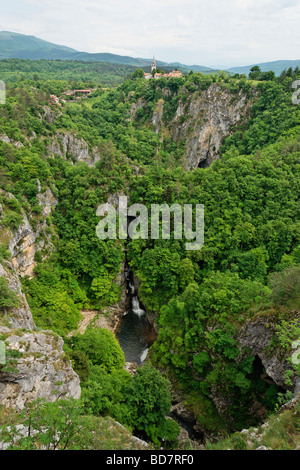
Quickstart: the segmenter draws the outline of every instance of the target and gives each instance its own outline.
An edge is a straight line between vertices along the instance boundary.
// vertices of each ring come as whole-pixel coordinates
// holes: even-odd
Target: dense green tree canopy
[[[193,73],[178,79],[145,80],[140,70],[129,76],[117,87],[103,88],[96,64],[87,71],[87,65],[71,64],[64,69],[64,64],[32,63],[17,60],[0,64],[9,79],[6,104],[0,107],[0,172],[1,206],[0,260],[8,261],[7,234],[18,228],[25,214],[33,228],[42,227],[37,240],[36,266],[33,279],[24,279],[24,287],[37,327],[53,329],[63,335],[78,328],[81,308],[102,309],[119,301],[121,290],[117,278],[126,258],[140,282],[139,296],[142,303],[158,324],[158,339],[150,351],[150,359],[183,387],[207,426],[211,426],[211,417],[216,415],[209,397],[215,390],[232,403],[229,413],[234,422],[233,430],[249,424],[249,396],[271,410],[278,390],[260,379],[256,362],[250,351],[242,350],[236,340],[237,331],[247,320],[266,315],[281,325],[280,342],[289,336],[286,328],[293,311],[299,310],[298,283],[300,234],[299,205],[300,108],[292,103],[292,82],[300,78],[299,70],[287,70],[278,77],[271,73],[253,69],[249,78],[222,73],[207,75]],[[65,345],[84,385],[85,409],[97,414],[111,413],[123,422],[157,442],[168,426],[163,417],[169,406],[168,385],[155,369],[142,368],[132,380],[123,372],[124,356],[112,333],[89,329],[82,336],[76,335]],[[205,239],[203,249],[196,251],[186,251],[185,240],[177,240],[172,231],[170,240],[129,240],[124,252],[124,240],[99,240],[96,234],[98,205],[115,198],[119,194],[129,195],[130,203],[155,204],[205,204]],[[219,158],[210,167],[187,171],[185,140],[175,141],[171,124],[180,103],[185,106],[216,82],[220,90],[229,90],[233,101],[242,93],[252,104],[250,115],[236,126],[223,141]],[[94,167],[78,161],[67,149],[64,155],[62,136],[71,134],[85,141],[90,155],[96,153],[98,157]],[[62,92],[82,86],[96,87],[88,98],[61,102],[61,106],[50,104],[50,93],[65,96]],[[49,215],[44,217],[40,197],[49,188],[58,203]],[[163,101],[161,130],[153,127],[153,114]],[[2,279],[2,303],[12,307],[11,293]],[[183,127],[188,116],[182,114],[180,123]],[[58,78],[58,70],[66,72]],[[74,71],[74,83],[69,79]],[[19,75],[28,73],[25,80]]]

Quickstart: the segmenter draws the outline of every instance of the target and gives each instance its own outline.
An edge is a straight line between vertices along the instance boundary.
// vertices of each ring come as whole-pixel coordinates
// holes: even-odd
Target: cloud
[[[245,64],[278,59],[298,59],[300,32],[299,28],[300,12],[300,0],[204,0],[108,0],[88,0],[84,2],[76,0],[12,0],[1,6],[0,29],[30,34],[52,42],[69,46],[82,51],[93,52],[110,52],[139,57],[150,57],[154,54],[160,60],[209,65],[218,64],[230,65]]]

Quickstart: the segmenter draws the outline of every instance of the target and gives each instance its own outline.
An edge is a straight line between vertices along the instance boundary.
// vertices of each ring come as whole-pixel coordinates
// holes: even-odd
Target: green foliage
[[[131,77],[133,78],[131,79],[135,79],[142,78],[144,77],[144,71],[142,69],[138,69],[134,71]]]
[[[91,290],[95,296],[100,302],[101,305],[113,304],[117,302],[119,297],[119,290],[116,284],[112,284],[112,279],[108,277],[109,276],[104,274],[103,276],[93,279],[91,286]]]
[[[109,373],[101,366],[92,366],[90,370],[88,379],[84,383],[82,391],[82,399],[88,412],[95,416],[102,415],[114,415],[114,410],[124,399],[124,390],[128,382],[130,382],[131,378],[130,374],[124,370],[118,369]]]
[[[6,347],[5,350],[5,359],[6,363],[4,365],[0,365],[0,372],[6,374],[17,374],[20,372],[17,368],[18,359],[22,357],[23,355],[20,351],[15,349],[11,349]]]
[[[171,400],[168,381],[162,377],[159,371],[149,365],[143,367],[138,369],[136,374],[124,389],[124,404],[119,407],[115,412],[117,418],[137,431],[142,432],[157,445],[162,438],[172,441],[179,435],[179,426],[167,425],[165,415],[169,412],[171,404]]]
[[[11,409],[7,412],[5,407],[0,408],[0,441],[8,445],[8,450],[90,450],[108,450],[112,451],[129,450],[145,450],[145,446],[134,440],[131,434],[112,419],[87,415],[83,401],[70,399],[59,399],[52,403],[48,403],[43,400],[37,400],[32,403],[26,403],[22,412],[16,412]],[[147,450],[152,450],[152,445],[148,444]]]
[[[277,305],[287,305],[291,306],[295,308],[299,308],[300,304],[300,265],[296,266],[292,266],[288,268],[282,272],[276,273],[272,273],[269,280],[272,291],[272,296],[273,302]]]
[[[38,400],[29,404],[21,414],[19,418],[20,420],[18,424],[22,424],[28,430],[23,436],[20,427],[13,426],[1,429],[1,441],[5,442],[9,445],[8,450],[37,450],[42,446],[47,450],[72,450],[87,449],[86,441],[91,429],[91,419],[81,417],[81,406],[78,401],[71,399],[61,400],[52,403],[47,402],[44,400]]]
[[[19,226],[23,220],[23,219],[22,215],[17,213],[13,211],[7,211],[2,221],[3,226],[16,230]]]
[[[30,81],[36,81],[35,86],[44,89],[50,89],[52,93],[56,93],[63,88],[74,87],[78,89],[92,87],[96,84],[100,84],[113,86],[121,83],[127,75],[135,71],[136,67],[128,65],[100,62],[94,62],[96,63],[67,60],[47,60],[11,59],[5,59],[0,61],[0,74],[5,83],[27,83]]]
[[[31,281],[26,282],[28,298],[37,326],[44,328],[50,328],[57,332],[70,331],[76,328],[80,319],[80,308],[86,299],[85,295],[74,278],[67,270],[62,272],[57,268],[51,269],[54,265],[47,263],[45,265],[41,264],[37,271],[38,275]]]
[[[0,244],[0,263],[4,260],[9,260],[11,256],[11,254],[8,248],[8,245],[6,244]]]
[[[83,334],[79,334],[72,336],[70,343],[73,350],[83,352],[87,357],[92,366],[100,366],[108,372],[111,372],[122,368],[125,363],[124,354],[117,341],[113,333],[109,330],[100,328],[96,329],[88,328]]]
[[[8,282],[6,278],[2,276],[0,278],[0,309],[2,309],[14,307],[18,307],[20,300],[16,292],[9,288]]]
[[[289,369],[287,369],[284,376],[286,385],[293,386],[293,379],[300,374],[300,359],[299,355],[300,335],[300,324],[298,320],[283,320],[276,325],[276,336],[278,339],[280,345],[284,350],[289,352],[292,355],[286,359],[291,365]]]
[[[165,416],[170,410],[171,400],[169,390],[169,382],[155,369],[149,365],[139,368],[133,377],[126,371],[122,369],[125,361],[123,353],[112,333],[108,330],[102,329],[87,329],[83,335],[76,335],[67,340],[69,354],[74,361],[74,368],[79,373],[82,380],[82,400],[85,413],[96,416],[112,416],[130,429],[144,434],[145,438],[150,439],[157,445],[162,438],[171,446],[176,444],[179,431],[179,426],[175,423],[166,421]]]
[[[211,75],[193,73],[180,79],[143,80],[142,70],[137,70],[118,87],[107,89],[99,86],[99,80],[118,82],[125,69],[113,79],[99,75],[99,71],[113,72],[91,64],[39,61],[1,61],[0,68],[6,81],[15,84],[7,89],[7,103],[0,108],[0,133],[9,144],[0,140],[0,188],[14,195],[15,199],[1,196],[3,228],[17,229],[23,208],[33,227],[43,221],[38,191],[50,187],[59,202],[45,225],[54,247],[52,256],[44,261],[46,253],[39,251],[34,279],[24,281],[28,300],[38,327],[53,329],[63,334],[77,328],[81,308],[99,308],[118,302],[120,291],[115,280],[124,261],[123,242],[118,240],[98,240],[95,230],[99,220],[96,214],[97,207],[116,194],[129,194],[131,203],[155,204],[205,204],[205,243],[200,251],[186,251],[185,240],[177,240],[173,229],[169,240],[134,240],[127,243],[127,260],[140,281],[139,294],[145,308],[157,315],[160,336],[150,351],[150,358],[175,376],[187,390],[205,404],[202,409],[205,425],[214,431],[223,425],[208,403],[212,389],[233,403],[228,418],[237,428],[249,424],[249,398],[260,401],[268,409],[274,407],[278,390],[259,379],[256,362],[250,351],[242,350],[236,340],[237,329],[256,314],[263,314],[266,307],[281,312],[278,341],[283,349],[296,335],[287,331],[288,309],[298,309],[300,251],[299,202],[300,110],[291,101],[291,83],[299,78],[299,70],[288,70],[279,77],[253,69],[250,81],[241,76],[231,77],[224,72]],[[113,414],[118,420],[157,442],[169,433],[172,443],[176,440],[176,426],[162,418],[169,405],[166,383],[152,370],[143,368],[131,379],[121,371],[124,361],[122,351],[111,335],[88,329],[83,335],[74,335],[69,343],[70,355],[82,381],[86,411],[98,414]],[[185,110],[181,125],[186,121],[189,103],[214,83],[231,92],[233,101],[241,89],[253,102],[250,117],[242,121],[223,142],[221,157],[208,168],[186,172],[185,141],[175,142],[171,122],[181,100]],[[71,134],[86,141],[90,155],[96,154],[98,160],[93,168],[79,161],[67,151],[66,159],[49,157],[49,147],[64,148],[57,135]],[[98,88],[86,99],[65,103],[60,107],[49,105],[50,93],[59,94],[79,86]],[[164,101],[162,130],[155,132],[152,119],[160,100]],[[1,248],[0,259],[8,257],[7,249]],[[296,371],[290,368],[291,382]],[[238,438],[235,447],[244,446]],[[21,79],[20,74],[35,80]]]
[[[266,422],[267,426],[254,428],[256,429],[250,428],[247,433],[235,433],[216,443],[207,442],[205,446],[206,450],[226,450],[230,449],[243,450],[256,450],[258,447],[263,446],[270,450],[294,450],[298,448],[300,440],[299,437],[299,425],[300,407],[298,402],[292,410],[285,410],[279,414],[275,413],[270,416]]]
[[[287,393],[279,393],[277,397],[277,402],[275,407],[275,411],[278,411],[283,405],[288,403],[289,402],[294,398],[294,394],[290,391],[285,392]]]
[[[73,363],[73,367],[79,377],[81,382],[85,382],[89,376],[90,372],[90,367],[88,357],[83,351],[77,350],[72,350],[68,353]]]
[[[261,74],[261,70],[259,66],[256,66],[252,67],[249,74],[249,78],[253,80],[256,80],[260,78]]]

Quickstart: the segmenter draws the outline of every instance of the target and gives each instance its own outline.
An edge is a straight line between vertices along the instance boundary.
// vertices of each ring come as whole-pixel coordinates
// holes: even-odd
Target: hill
[[[81,52],[71,48],[54,44],[50,42],[31,36],[12,32],[2,31],[0,34],[0,59],[7,59],[12,58],[38,60],[38,59],[55,60],[65,60],[112,63],[140,67],[149,67],[153,59],[136,58],[108,53],[93,53]],[[188,71],[192,69],[195,71],[208,72],[213,71],[208,67],[199,65],[189,66],[183,64],[175,63],[168,64],[167,62],[157,61],[158,67],[177,67]]]
[[[39,39],[35,37],[11,32],[2,31],[0,34],[0,58],[3,59],[11,58],[32,59],[62,59],[67,57],[71,57],[72,54],[77,53],[74,49],[58,45]]]
[[[17,59],[25,59],[36,60],[40,59],[51,60],[62,60],[88,62],[101,62],[124,65],[143,68],[149,67],[153,59],[141,58],[137,58],[109,53],[89,53],[82,51],[78,51],[72,48],[52,43],[30,35],[26,35],[13,32],[0,31],[0,60],[12,58]],[[300,59],[298,60],[281,60],[243,66],[232,67],[226,70],[231,73],[248,74],[254,65],[258,65],[263,72],[273,70],[277,76],[285,69],[294,68],[300,65]],[[157,60],[156,62],[158,67],[171,68],[177,68],[185,72],[191,71],[206,73],[216,72],[218,70],[202,65],[188,65],[177,62],[166,62]]]
[[[15,83],[26,78],[28,80],[36,80],[47,81],[56,80],[59,76],[60,82],[77,82],[77,87],[93,87],[95,83],[105,85],[114,86],[121,83],[127,75],[133,73],[137,67],[117,63],[97,62],[92,62],[69,60],[47,60],[43,59],[39,60],[21,59],[2,59],[0,62],[0,78],[6,83]],[[58,90],[51,90],[56,93]]]
[[[277,76],[280,75],[283,70],[288,69],[291,67],[293,68],[300,67],[300,59],[298,60],[278,60],[278,61],[262,63],[239,67],[233,67],[227,70],[228,72],[233,73],[244,74],[248,75],[250,71],[253,66],[258,65],[264,73],[271,70],[274,71]]]

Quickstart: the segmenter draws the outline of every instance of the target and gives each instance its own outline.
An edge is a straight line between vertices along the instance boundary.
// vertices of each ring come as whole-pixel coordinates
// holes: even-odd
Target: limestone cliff
[[[187,106],[180,102],[173,123],[176,128],[174,134],[175,141],[186,139],[185,151],[187,158],[187,165],[189,169],[193,169],[199,166],[208,166],[220,156],[219,152],[223,139],[229,135],[232,127],[241,122],[249,113],[253,102],[247,98],[241,89],[237,95],[233,95],[228,89],[224,89],[218,84],[213,84],[198,97],[193,98]],[[179,126],[180,118],[187,113],[189,118]]]
[[[100,160],[101,157],[96,149],[90,150],[87,143],[84,139],[76,137],[76,134],[69,132],[67,132],[64,134],[57,133],[55,137],[51,141],[48,146],[48,155],[49,157],[57,155],[63,158],[68,159],[71,163],[78,162],[83,162],[90,166],[94,166],[96,162]]]
[[[241,329],[238,334],[237,338],[241,348],[250,348],[252,355],[259,358],[265,370],[267,376],[273,380],[275,384],[283,388],[286,388],[284,376],[287,370],[291,368],[290,364],[287,360],[291,353],[285,352],[284,354],[279,347],[271,348],[271,342],[275,335],[276,322],[269,318],[264,318],[263,316],[254,321],[249,321]]]
[[[0,234],[0,241],[6,243],[11,253],[11,259],[2,260],[0,267],[0,277],[6,277],[8,288],[18,296],[19,306],[0,309],[0,340],[5,342],[7,359],[6,365],[0,365],[0,404],[18,409],[22,409],[27,402],[40,398],[44,398],[49,401],[53,401],[60,396],[70,396],[74,398],[79,398],[81,393],[79,376],[73,371],[71,361],[66,358],[63,349],[63,339],[48,331],[37,331],[30,308],[23,292],[20,278],[26,275],[33,276],[33,270],[36,264],[35,254],[43,249],[44,257],[54,248],[51,242],[50,235],[46,233],[46,219],[50,214],[57,201],[49,187],[43,192],[39,183],[39,192],[37,196],[41,209],[38,219],[33,227],[23,209],[18,208],[17,203],[13,195],[2,191],[3,200],[7,206],[12,202],[21,223],[15,228],[10,228],[2,224]],[[0,211],[0,222],[5,219],[5,209],[1,204]],[[16,363],[11,367],[12,361]],[[44,237],[40,237],[43,232]]]
[[[42,259],[46,258],[51,253],[53,249],[47,224],[47,218],[58,202],[50,188],[46,188],[43,192],[38,180],[39,192],[37,196],[41,210],[41,214],[32,218],[35,223],[34,229],[24,210],[20,209],[21,222],[16,229],[1,227],[0,234],[0,242],[4,241],[8,242],[8,246],[12,256],[11,260],[18,274],[22,277],[27,276],[32,277],[34,268],[36,265],[35,256],[37,252],[42,252]],[[8,200],[16,200],[12,194],[0,190],[0,195],[2,195]],[[3,214],[3,210],[0,206],[0,221]]]
[[[190,171],[198,167],[207,167],[220,156],[220,147],[225,137],[229,136],[235,126],[243,124],[249,117],[256,94],[253,90],[250,97],[242,90],[234,93],[227,87],[219,83],[213,83],[206,90],[190,92],[183,87],[178,98],[177,108],[174,116],[168,124],[164,118],[164,110],[167,100],[170,100],[171,91],[165,88],[162,93],[163,97],[156,102],[151,121],[155,132],[161,136],[161,143],[167,138],[175,142],[179,145],[184,144],[186,165]],[[145,107],[146,103],[140,99],[131,105],[130,118],[134,119],[138,109]]]
[[[30,309],[25,296],[22,291],[20,280],[15,268],[11,263],[7,261],[3,261],[0,265],[0,277],[4,276],[8,282],[8,287],[18,295],[19,301],[19,306],[7,309],[6,313],[7,319],[11,325],[15,328],[25,328],[31,330],[35,328],[35,326]]]
[[[20,410],[23,409],[25,404],[38,398],[44,398],[48,401],[54,401],[59,397],[68,397],[79,398],[81,393],[79,377],[73,370],[70,362],[65,356],[63,349],[63,340],[49,331],[35,332],[26,332],[18,330],[12,330],[6,327],[0,327],[0,335],[5,340],[8,358],[11,350],[18,351],[18,357],[12,371],[8,360],[7,366],[0,369],[0,404]]]

